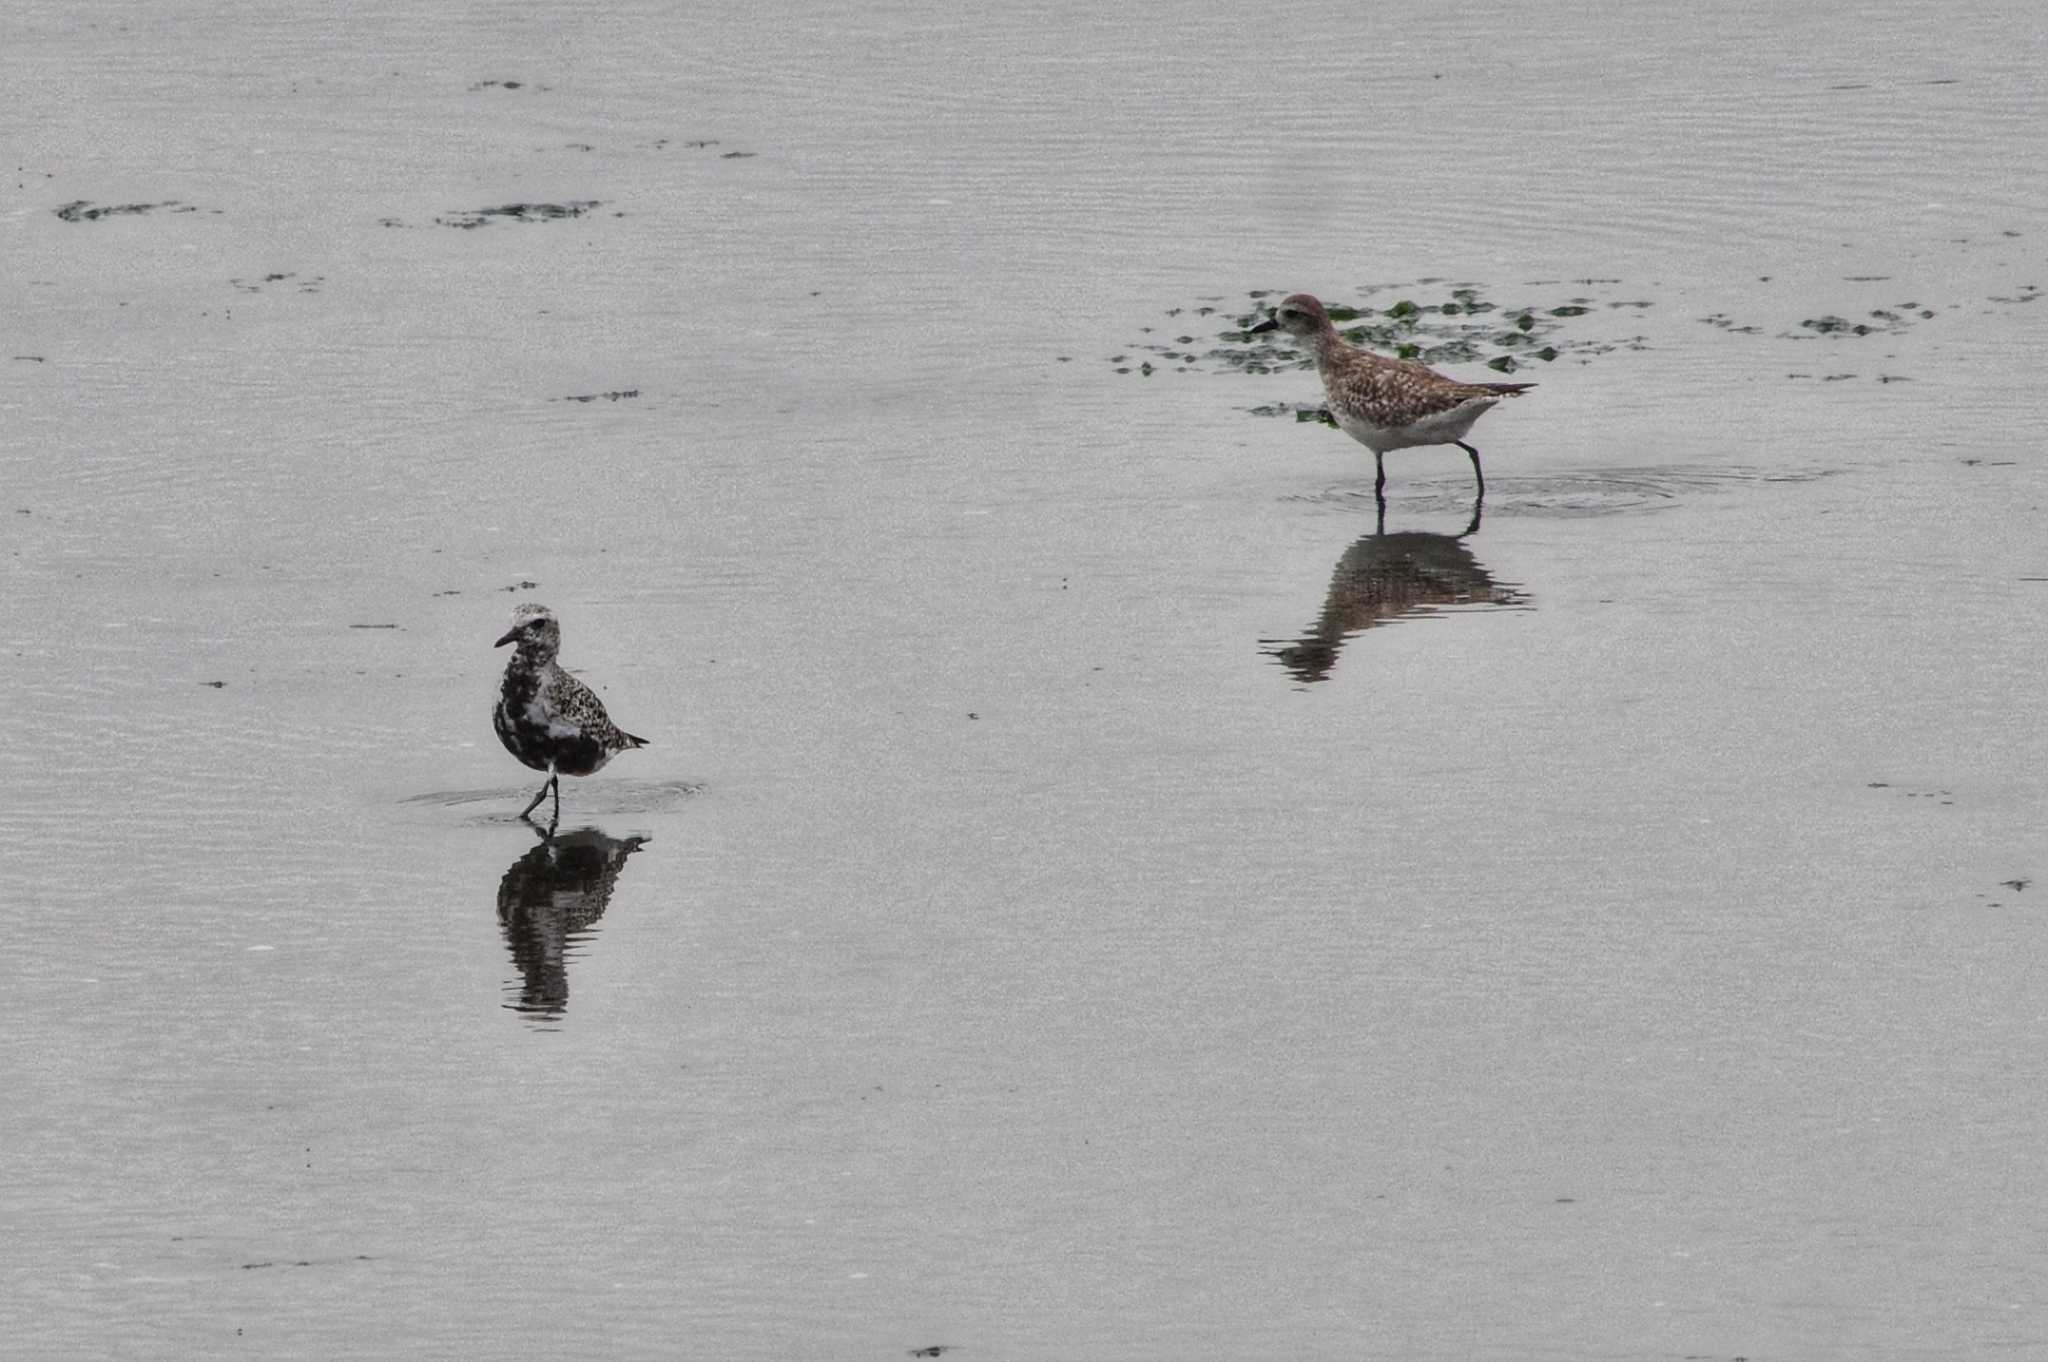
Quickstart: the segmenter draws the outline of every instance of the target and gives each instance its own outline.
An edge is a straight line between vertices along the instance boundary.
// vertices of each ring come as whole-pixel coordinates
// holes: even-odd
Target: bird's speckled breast
[[[575,722],[571,716],[556,713],[549,693],[550,683],[559,676],[552,666],[537,668],[521,666],[516,662],[507,669],[493,717],[495,728],[506,750],[530,768],[577,776],[590,775],[605,765],[613,754],[603,740],[602,724],[595,734]]]
[[[534,669],[517,666],[515,662],[505,673],[498,702],[493,712],[494,726],[504,748],[524,764],[536,770],[549,770],[551,762],[545,728],[536,728],[525,720],[539,694],[542,679]]]

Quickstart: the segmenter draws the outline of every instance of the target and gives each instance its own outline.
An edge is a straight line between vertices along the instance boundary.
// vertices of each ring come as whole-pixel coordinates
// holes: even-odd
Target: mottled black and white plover
[[[1485,489],[1479,452],[1463,438],[1477,420],[1501,400],[1534,388],[1534,384],[1462,382],[1438,373],[1419,363],[1383,357],[1353,346],[1341,337],[1322,303],[1312,295],[1298,293],[1283,299],[1269,319],[1249,329],[1252,333],[1280,330],[1312,345],[1332,418],[1341,429],[1375,452],[1377,495],[1384,499],[1384,453],[1398,448],[1455,443],[1470,456],[1481,500]]]
[[[591,690],[557,664],[561,630],[555,615],[544,606],[527,602],[515,610],[512,626],[494,646],[517,645],[505,673],[493,717],[496,731],[506,749],[527,767],[548,772],[549,778],[519,816],[525,819],[553,791],[555,819],[560,817],[559,775],[587,776],[601,769],[618,752],[647,745],[646,740],[622,731],[609,718],[602,702]]]

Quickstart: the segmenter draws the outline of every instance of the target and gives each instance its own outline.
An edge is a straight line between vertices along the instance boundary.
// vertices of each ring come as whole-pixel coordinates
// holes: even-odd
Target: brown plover
[[[1283,300],[1268,320],[1248,329],[1253,333],[1280,329],[1312,346],[1330,411],[1339,428],[1374,451],[1376,462],[1375,494],[1384,500],[1384,453],[1397,448],[1454,443],[1470,456],[1481,500],[1485,483],[1478,451],[1463,438],[1478,418],[1505,397],[1519,395],[1535,384],[1461,382],[1418,363],[1387,358],[1352,346],[1341,337],[1323,305],[1315,296],[1297,293]]]
[[[517,645],[507,667],[493,717],[497,733],[507,750],[529,768],[547,771],[549,778],[519,816],[526,819],[552,789],[554,796],[554,818],[559,819],[559,775],[587,776],[602,768],[617,752],[646,745],[646,740],[621,731],[609,718],[601,701],[588,687],[557,665],[561,627],[552,612],[544,606],[527,602],[516,609],[511,627],[494,646]]]

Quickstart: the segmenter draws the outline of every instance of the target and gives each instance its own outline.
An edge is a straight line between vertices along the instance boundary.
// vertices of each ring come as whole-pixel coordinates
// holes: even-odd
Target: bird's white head
[[[560,649],[560,626],[552,611],[538,603],[523,603],[515,609],[511,628],[493,645],[500,647],[514,643],[521,658],[536,663],[544,663],[553,659]]]

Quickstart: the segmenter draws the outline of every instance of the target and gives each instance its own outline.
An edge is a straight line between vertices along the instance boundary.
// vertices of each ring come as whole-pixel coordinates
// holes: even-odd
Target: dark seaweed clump
[[[1343,336],[1352,343],[1382,354],[1432,365],[1482,365],[1502,374],[1553,361],[1568,353],[1587,355],[1646,346],[1641,335],[1598,338],[1569,334],[1579,319],[1616,310],[1647,308],[1648,300],[1612,300],[1581,293],[1509,304],[1492,301],[1483,286],[1422,279],[1410,284],[1377,284],[1360,290],[1361,295],[1398,294],[1384,306],[1365,301],[1323,300]],[[1256,289],[1249,309],[1225,307],[1221,298],[1167,311],[1169,317],[1221,322],[1225,329],[1199,336],[1191,329],[1162,342],[1142,341],[1131,347],[1152,355],[1133,364],[1129,352],[1110,357],[1119,373],[1191,372],[1210,369],[1262,375],[1314,368],[1313,356],[1295,348],[1290,337],[1273,333],[1251,335],[1248,329],[1264,320],[1281,292]],[[1302,404],[1276,404],[1252,409],[1256,415],[1293,415],[1299,422],[1326,419],[1319,407]],[[1581,280],[1578,288],[1619,281]]]
[[[78,200],[53,210],[59,218],[68,222],[92,221],[111,216],[144,214],[159,210],[166,210],[177,213],[196,212],[196,208],[177,201],[166,201],[159,203],[134,203],[117,205],[93,206],[86,200]]]
[[[300,277],[294,272],[270,272],[258,279],[232,278],[228,281],[231,287],[245,293],[256,294],[273,285],[297,282],[293,285],[300,293],[318,293],[325,276]]]
[[[437,224],[469,230],[483,226],[492,221],[540,222],[580,217],[600,205],[600,201],[573,201],[566,203],[514,203],[435,218]]]
[[[1795,327],[1778,333],[1778,339],[1807,340],[1822,338],[1854,338],[1875,335],[1900,335],[1920,321],[1934,318],[1937,312],[1916,302],[1904,302],[1890,308],[1872,309],[1862,317],[1851,318],[1830,314],[1804,319]],[[1761,335],[1765,329],[1757,324],[1741,324],[1727,313],[1714,313],[1700,319],[1704,323],[1734,334]]]
[[[1836,341],[1853,340],[1872,336],[1897,337],[1939,316],[1941,312],[1956,312],[1972,304],[1959,301],[1930,305],[1918,300],[1907,300],[1850,315],[1830,313],[1804,319],[1775,332],[1776,339],[1805,341],[1822,340]],[[1743,321],[1725,312],[1715,312],[1699,319],[1704,323],[1732,334],[1762,336],[1768,329],[1759,323]],[[2045,296],[2040,286],[2031,283],[2017,286],[2012,292],[1989,295],[1983,302],[1996,305],[2019,305],[2033,302]],[[1889,276],[1845,276],[1848,283],[1884,282]]]

